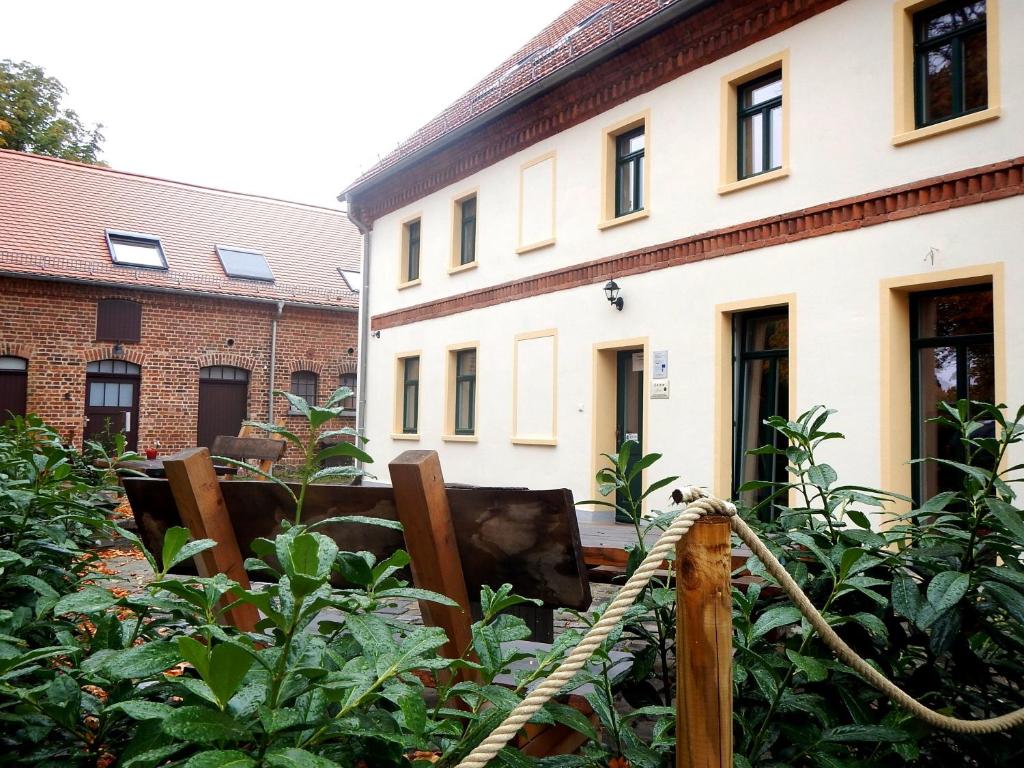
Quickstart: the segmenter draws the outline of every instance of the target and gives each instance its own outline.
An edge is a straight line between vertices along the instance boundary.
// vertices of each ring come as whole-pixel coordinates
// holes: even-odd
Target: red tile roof
[[[483,114],[504,104],[521,91],[552,75],[679,0],[579,0],[466,93],[387,155],[350,185],[346,192],[381,174],[404,159],[417,153]]]
[[[349,289],[338,269],[360,271],[361,237],[342,211],[219,190],[112,170],[106,168],[0,149],[0,274],[91,282],[135,288],[153,288],[342,308],[358,308],[358,295]],[[105,236],[107,229],[159,236],[169,268],[165,271],[112,264]],[[262,252],[276,277],[273,283],[227,277],[214,248],[218,244]]]

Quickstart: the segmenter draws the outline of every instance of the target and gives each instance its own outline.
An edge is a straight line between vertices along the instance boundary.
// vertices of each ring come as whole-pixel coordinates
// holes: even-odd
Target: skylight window
[[[225,246],[217,245],[216,250],[226,274],[230,277],[258,280],[273,282],[275,278],[263,254],[259,252]]]
[[[159,238],[149,235],[115,231],[107,229],[106,234],[108,245],[112,260],[115,264],[167,270],[168,267]]]
[[[361,286],[361,273],[359,272],[339,268],[339,272],[347,284],[348,288],[354,292],[360,292]]]

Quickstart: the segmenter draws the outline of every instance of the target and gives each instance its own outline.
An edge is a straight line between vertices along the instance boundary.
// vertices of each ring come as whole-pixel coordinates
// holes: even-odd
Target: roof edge
[[[513,110],[627,47],[690,14],[720,0],[677,0],[651,16],[541,79],[527,86],[507,99],[480,113],[456,128],[385,168],[378,174],[350,184],[336,198],[341,202],[351,203],[351,196],[355,193],[364,191],[419,162],[433,153],[448,146],[469,133]]]
[[[290,200],[264,195],[235,191],[222,188],[187,182],[137,172],[120,170],[114,168],[28,152],[0,148],[0,157],[7,156],[19,159],[25,162],[36,162],[42,164],[54,164],[74,167],[81,170],[127,177],[169,186],[192,189],[222,195],[258,200],[300,208],[339,214],[344,218],[345,211],[342,209]]]

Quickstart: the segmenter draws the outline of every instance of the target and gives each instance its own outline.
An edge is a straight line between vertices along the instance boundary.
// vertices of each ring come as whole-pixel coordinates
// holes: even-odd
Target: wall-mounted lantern
[[[623,309],[624,301],[619,295],[620,289],[616,282],[612,279],[604,286],[604,290],[606,297],[610,304],[620,311]]]

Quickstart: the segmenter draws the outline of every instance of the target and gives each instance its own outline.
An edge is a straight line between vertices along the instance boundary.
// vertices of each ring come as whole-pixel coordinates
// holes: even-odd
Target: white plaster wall
[[[1024,401],[1024,313],[1017,305],[1024,292],[1024,198],[1011,198],[619,279],[626,305],[621,314],[609,308],[597,284],[382,331],[366,348],[369,390],[365,421],[378,476],[387,479],[386,462],[406,448],[438,449],[446,478],[454,482],[570,488],[578,500],[591,496],[593,343],[647,336],[650,350],[668,349],[671,399],[648,401],[646,448],[666,455],[650,475],[679,474],[682,482],[710,485],[714,480],[715,305],[785,293],[796,293],[796,412],[819,402],[840,410],[833,425],[850,437],[827,456],[847,483],[880,484],[880,280],[982,263],[1005,262],[1007,401],[1014,406]],[[370,315],[722,227],[1024,154],[1024,47],[1015,43],[1024,29],[1024,2],[1001,0],[1001,117],[995,121],[900,147],[893,147],[892,3],[888,0],[853,0],[609,111],[376,221],[372,236]],[[718,196],[721,77],[784,49],[790,50],[790,177]],[[511,444],[514,335],[553,327],[558,329],[557,447]],[[650,108],[648,148],[651,189],[649,218],[599,231],[603,127]],[[556,153],[556,245],[516,256],[520,166],[553,149]],[[478,443],[442,442],[447,345],[478,340]],[[395,353],[421,349],[419,441],[392,440]],[[478,195],[478,268],[449,276],[453,200],[475,188]],[[402,219],[422,215],[421,285],[397,291]],[[925,255],[937,247],[934,264]]]
[[[1024,153],[1024,47],[1017,42],[1024,31],[1024,1],[1001,0],[1001,102],[1004,115],[997,120],[899,147],[893,147],[893,17],[891,0],[851,0],[803,23],[684,76],[535,145],[464,180],[379,219],[374,223],[371,310],[374,314],[617,253],[940,174],[1012,158]],[[722,196],[716,191],[720,182],[721,80],[727,74],[787,48],[790,53],[790,176]],[[647,108],[652,112],[647,141],[651,182],[649,218],[599,231],[603,128]],[[556,153],[556,245],[520,255],[515,254],[521,165],[553,149]],[[453,199],[478,188],[478,268],[449,276]],[[421,284],[398,292],[402,219],[422,214]]]
[[[571,488],[578,501],[591,496],[592,355],[594,343],[649,335],[651,349],[668,349],[671,398],[650,401],[646,431],[647,449],[665,454],[649,479],[677,473],[683,482],[710,486],[714,476],[715,324],[717,304],[793,292],[796,296],[796,411],[821,403],[840,410],[832,426],[848,436],[825,454],[845,482],[867,485],[880,484],[880,280],[892,277],[923,274],[976,264],[1005,263],[1007,399],[1012,406],[1024,402],[1024,313],[1017,300],[1024,295],[1024,249],[1019,228],[1005,225],[1024,218],[1024,198],[1017,197],[894,222],[621,279],[625,307],[621,314],[608,307],[598,286],[579,288],[384,331],[367,349],[373,392],[368,403],[369,449],[381,465],[408,447],[439,450],[446,479],[456,482]],[[516,333],[558,327],[558,446],[520,446],[511,444],[512,352]],[[445,345],[467,339],[479,341],[478,389],[478,444],[442,442]],[[422,349],[420,383],[420,440],[412,445],[388,438],[391,421],[392,350]],[[933,263],[924,256],[935,241],[944,244]],[[1024,460],[1020,450],[1010,463]],[[386,477],[386,467],[375,470]]]

